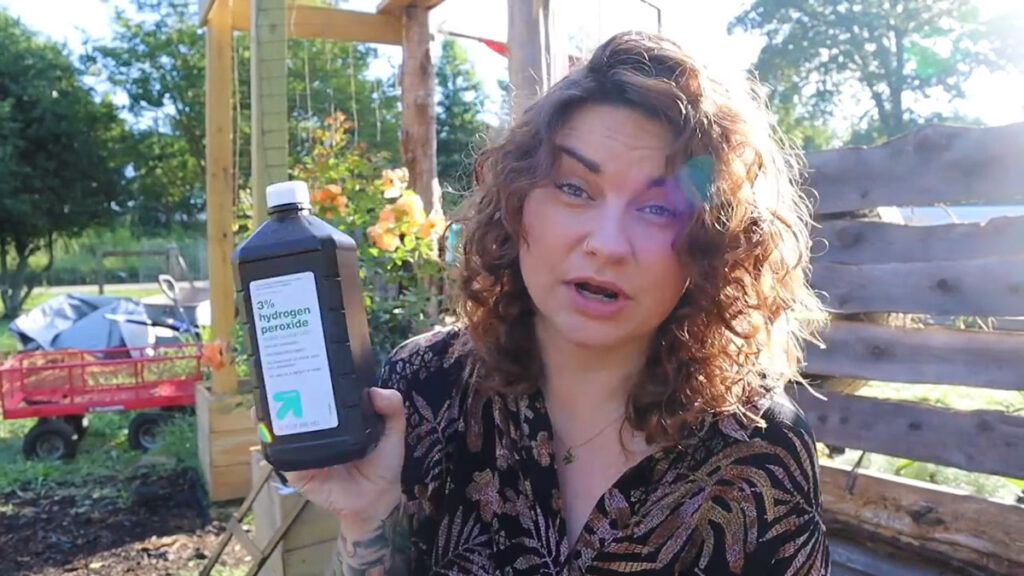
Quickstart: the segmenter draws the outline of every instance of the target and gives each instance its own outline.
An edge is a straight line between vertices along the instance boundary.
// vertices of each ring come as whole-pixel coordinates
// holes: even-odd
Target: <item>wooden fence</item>
[[[808,154],[809,185],[817,194],[815,239],[828,247],[813,262],[812,283],[831,312],[874,318],[883,313],[944,317],[1024,317],[1024,217],[1001,217],[986,222],[915,226],[857,218],[865,211],[880,207],[1024,204],[1024,123],[989,129],[931,125],[875,147],[842,149]],[[885,541],[921,556],[937,559],[967,573],[1024,574],[1024,506],[983,498],[935,485],[823,463],[822,476],[823,506],[831,530],[865,540]],[[825,392],[826,401],[800,390],[796,397],[814,429],[818,442],[1011,478],[1024,478],[1024,417],[991,410],[957,410],[920,403],[877,399],[849,393]],[[1024,391],[1024,333],[1002,330],[987,331],[930,325],[907,327],[837,318],[824,333],[825,349],[809,346],[806,371],[809,375],[893,382],[905,387],[923,383]]]

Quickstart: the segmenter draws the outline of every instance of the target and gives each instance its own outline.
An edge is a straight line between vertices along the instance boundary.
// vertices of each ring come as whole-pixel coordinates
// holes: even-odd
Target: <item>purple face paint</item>
[[[692,158],[679,168],[676,172],[665,184],[670,202],[679,209],[681,217],[681,225],[672,242],[673,249],[684,236],[700,210],[710,202],[714,163],[712,158],[708,155],[700,155]]]

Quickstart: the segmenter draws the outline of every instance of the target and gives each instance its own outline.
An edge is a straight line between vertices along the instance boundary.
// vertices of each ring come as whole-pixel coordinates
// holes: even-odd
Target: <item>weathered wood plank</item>
[[[251,124],[251,171],[253,197],[252,230],[258,227],[267,219],[266,188],[270,184],[287,180],[288,137],[287,66],[288,35],[286,26],[288,9],[286,0],[243,0],[238,3],[249,5],[249,12],[246,16],[253,32],[249,38],[251,57],[250,62]]]
[[[290,3],[286,6],[285,31],[289,38],[312,38],[351,42],[362,42],[395,45],[401,45],[402,26],[401,19],[389,13],[378,14],[320,6]],[[250,14],[250,4],[252,0],[233,0],[233,29],[241,31],[249,31],[252,26]]]
[[[861,537],[847,537],[843,535],[832,534],[829,538],[830,555],[832,564],[832,576],[951,576],[948,564],[940,566],[926,560],[903,551],[892,550],[892,546],[885,542],[869,541]]]
[[[1024,390],[1024,334],[1008,332],[988,332],[937,327],[921,328],[895,328],[871,323],[834,320],[821,335],[827,348],[808,345],[806,373],[816,375],[910,383],[944,384],[1008,390]]]
[[[197,0],[198,12],[198,24],[201,28],[207,25],[209,13],[213,6],[216,0]],[[230,1],[228,0],[220,0],[223,1]]]
[[[993,410],[961,411],[911,402],[888,400],[829,392],[825,401],[805,392],[798,397],[798,403],[804,411],[818,442],[948,466],[965,470],[1024,479],[1024,418]]]
[[[336,541],[332,540],[314,544],[301,548],[285,551],[283,555],[284,574],[288,576],[321,576],[324,572],[324,567],[330,565],[332,556],[338,545]]]
[[[403,62],[401,69],[401,97],[402,101],[401,136],[403,162],[408,169],[411,188],[419,195],[428,214],[435,208],[441,210],[441,192],[437,176],[435,90],[434,69],[430,52],[429,12],[427,8],[411,5],[404,8],[402,30]]]
[[[211,502],[220,502],[245,498],[251,489],[250,466],[247,462],[242,464],[216,465],[211,468],[208,484],[209,497]]]
[[[211,338],[229,343],[232,339],[235,317],[235,290],[230,257],[234,247],[233,227],[234,213],[233,131],[234,119],[232,96],[233,57],[230,3],[223,0],[214,4],[209,14],[206,34],[205,107],[206,159],[207,246],[212,317]],[[230,362],[228,367],[213,372],[213,391],[220,393],[233,392],[237,387],[237,375]]]
[[[918,206],[942,204],[997,204],[1024,199],[1024,161],[1024,122],[1004,126],[983,128],[934,125],[924,127],[874,147],[845,148],[807,154],[808,186],[817,192],[816,212],[820,214],[861,210],[884,206]]]
[[[815,256],[813,261],[849,264],[876,264],[990,259],[1024,255],[1024,217],[998,217],[982,223],[947,224],[930,226],[914,226],[878,221],[856,220],[838,220],[822,222],[812,233],[815,243]]]
[[[376,13],[383,13],[387,14],[400,15],[403,9],[409,5],[413,5],[428,9],[431,9],[441,4],[445,0],[381,0],[376,9]]]
[[[282,520],[278,503],[276,490],[271,484],[262,489],[253,502],[254,540],[261,548],[265,547],[280,524]],[[263,458],[259,448],[253,448],[250,453],[251,486],[256,486],[270,465]],[[270,556],[257,576],[280,576],[284,575],[282,559],[283,551],[279,545]]]
[[[824,293],[823,303],[831,311],[845,313],[880,312],[896,312],[956,316],[965,315],[1014,317],[1024,315],[1024,256],[1019,257],[957,262],[937,262],[861,265],[818,262],[812,268],[811,283],[814,288]]]
[[[210,393],[204,383],[197,383],[195,387],[196,436],[198,457],[204,477],[208,488],[211,475],[211,454],[209,441],[210,435],[210,416],[209,409]]]
[[[533,101],[550,87],[552,80],[550,31],[550,2],[541,0],[522,2],[508,2],[508,34],[507,43],[509,55],[509,77],[512,90],[512,118],[518,118]]]
[[[823,511],[828,529],[841,532],[849,531],[863,541],[881,539],[908,551],[963,565],[986,574],[1024,575],[1024,539],[1014,526],[1024,526],[1024,506],[981,498],[959,490],[867,471],[858,471],[852,494],[846,491],[849,474],[849,468],[823,463],[820,470],[822,502]],[[868,572],[882,575],[888,572]]]

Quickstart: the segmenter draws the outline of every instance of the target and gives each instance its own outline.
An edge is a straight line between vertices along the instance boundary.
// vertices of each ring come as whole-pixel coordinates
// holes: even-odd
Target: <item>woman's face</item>
[[[583,347],[606,347],[645,343],[675,306],[686,285],[687,277],[673,246],[693,217],[694,207],[670,183],[673,176],[665,173],[672,135],[663,125],[626,107],[598,104],[584,106],[574,113],[555,138],[557,157],[552,181],[529,193],[523,209],[524,239],[520,247],[520,265],[525,284],[538,312],[538,327]]]

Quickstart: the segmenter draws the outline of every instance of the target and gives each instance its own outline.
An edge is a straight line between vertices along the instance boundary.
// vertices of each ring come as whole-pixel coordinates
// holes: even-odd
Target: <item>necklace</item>
[[[570,445],[566,450],[562,458],[562,463],[565,465],[569,465],[576,461],[577,458],[573,450],[581,448],[595,439],[611,426],[621,419],[622,415],[621,414],[601,428],[591,436],[582,442],[575,445]]]

